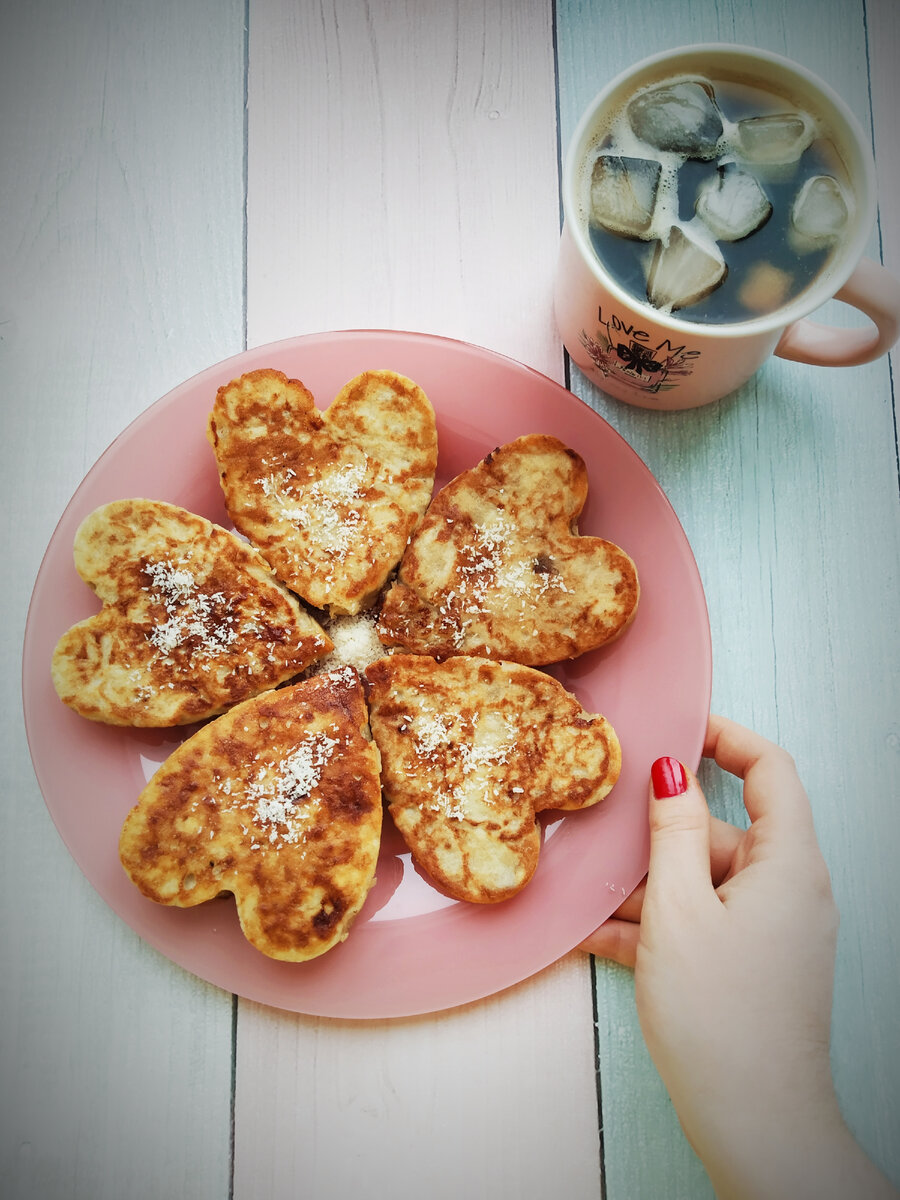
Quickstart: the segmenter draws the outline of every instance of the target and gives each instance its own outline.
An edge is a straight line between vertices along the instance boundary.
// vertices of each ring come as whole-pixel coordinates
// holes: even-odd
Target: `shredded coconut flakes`
[[[152,602],[164,604],[167,619],[156,624],[148,635],[149,642],[165,657],[190,640],[194,641],[193,652],[210,658],[225,653],[238,636],[225,594],[220,591],[209,593],[203,592],[183,559],[176,563],[163,560],[148,562],[143,570],[151,582],[152,588],[147,588]]]
[[[295,482],[295,472],[291,470],[270,474],[256,481],[261,486],[265,496],[274,500],[282,518],[303,528],[305,532],[315,539],[322,549],[340,557],[346,555],[355,531],[362,521],[361,512],[353,506],[362,498],[362,486],[369,470],[369,460],[365,455],[362,462],[345,464],[307,486]]]
[[[462,774],[462,781],[454,785],[443,779],[444,786],[437,786],[427,804],[429,810],[452,820],[464,820],[469,815],[465,807],[466,781],[480,771],[486,776],[483,799],[487,798],[493,768],[507,763],[515,747],[517,731],[513,721],[502,717],[502,731],[487,731],[483,741],[478,740],[480,722],[476,719],[468,736],[454,729],[454,718],[447,713],[428,713],[423,711],[414,718],[402,716],[412,729],[414,750],[418,759],[435,768],[448,773],[452,770]],[[445,756],[442,762],[439,756],[440,750]]]
[[[247,789],[247,796],[258,823],[268,829],[268,839],[271,845],[295,844],[304,840],[305,828],[314,812],[314,807],[305,802],[319,783],[323,770],[339,743],[336,739],[322,733],[311,733],[276,768],[263,766]]]

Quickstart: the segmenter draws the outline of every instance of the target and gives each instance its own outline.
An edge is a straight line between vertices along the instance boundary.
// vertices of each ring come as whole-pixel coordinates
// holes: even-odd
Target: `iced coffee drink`
[[[828,132],[813,115],[792,104],[789,98],[740,81],[681,75],[640,89],[612,116],[586,158],[583,181],[589,238],[604,268],[634,297],[684,320],[707,324],[747,321],[776,310],[798,297],[827,265],[849,223],[854,203],[852,187]]]

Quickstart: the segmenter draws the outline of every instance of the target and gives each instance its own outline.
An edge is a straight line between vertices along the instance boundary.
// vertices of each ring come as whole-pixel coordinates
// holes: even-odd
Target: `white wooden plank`
[[[380,327],[436,333],[488,346],[559,377],[562,357],[552,321],[551,290],[558,208],[552,33],[549,2],[466,0],[362,4],[361,0],[297,5],[285,0],[253,0],[250,21],[248,260],[248,339],[251,344],[313,330]]]
[[[117,1200],[124,1196],[213,1198],[228,1194],[232,998],[188,976],[141,943],[99,899],[63,848],[38,791],[25,745],[19,688],[21,641],[30,589],[52,527],[87,468],[128,421],[176,382],[242,345],[242,4],[37,1],[3,8],[0,36],[0,258],[3,389],[0,485],[3,490],[2,742],[4,817],[0,875],[2,902],[0,1188],[6,1198]]]
[[[599,1144],[591,1056],[590,1010],[583,1005],[585,961],[582,955],[555,965],[535,979],[489,999],[453,1012],[394,1022],[340,1022],[291,1017],[242,1003],[238,1028],[235,1197],[285,1197],[297,1194],[327,1200],[362,1194],[372,1200],[416,1200],[423,1195],[448,1200],[467,1194],[508,1200],[563,1195],[578,1200],[600,1197]]]
[[[797,758],[815,804],[817,823],[843,913],[834,1023],[834,1063],[841,1101],[851,1125],[878,1162],[897,1179],[898,1033],[895,997],[898,977],[897,910],[887,849],[897,834],[898,762],[893,714],[898,710],[896,607],[898,561],[897,486],[890,378],[886,361],[839,372],[774,361],[732,399],[702,411],[659,417],[612,402],[577,376],[572,386],[622,431],[655,472],[682,517],[704,578],[713,632],[714,706],[787,743]],[[595,92],[625,65],[668,46],[695,41],[739,41],[771,48],[808,66],[836,87],[865,126],[869,124],[867,53],[862,4],[818,3],[813,19],[809,6],[755,1],[739,8],[696,2],[661,21],[657,4],[631,3],[627,22],[610,22],[596,7],[563,1],[557,5],[563,138]],[[697,1197],[711,1194],[696,1162],[678,1152],[678,1125],[648,1061],[620,1046],[635,1035],[630,980],[624,972],[599,968],[600,1052],[606,1094],[634,1097],[621,1122],[617,1109],[603,1113],[609,1200],[638,1194]],[[870,43],[879,71],[872,91],[881,121],[878,149],[882,176],[895,172],[895,126],[896,18],[894,5],[866,5]],[[738,790],[706,772],[716,812],[736,813]],[[881,225],[897,228],[895,215]]]
[[[550,3],[474,2],[292,4],[258,0],[250,13],[248,261],[248,336],[251,343],[322,328],[385,327],[435,332],[489,345],[560,379],[562,358],[551,320],[550,287],[558,233],[555,109]],[[396,1022],[342,1023],[291,1017],[242,1003],[238,1023],[234,1197],[306,1195],[323,1200],[358,1194],[374,1197],[485,1195],[526,1198],[558,1193],[586,1198],[600,1195],[589,971],[584,957],[576,954],[507,994],[435,1017]]]

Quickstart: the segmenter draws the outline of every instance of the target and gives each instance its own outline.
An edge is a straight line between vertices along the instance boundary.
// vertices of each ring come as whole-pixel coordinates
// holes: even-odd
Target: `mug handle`
[[[875,325],[874,329],[844,329],[815,322],[805,318],[788,325],[775,348],[774,354],[785,359],[821,366],[849,366],[867,363],[888,352],[900,334],[900,281],[882,266],[864,257],[834,298],[849,304],[865,313]]]

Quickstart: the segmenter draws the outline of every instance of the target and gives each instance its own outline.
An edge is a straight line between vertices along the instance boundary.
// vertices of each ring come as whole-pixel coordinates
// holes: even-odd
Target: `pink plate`
[[[695,768],[701,755],[711,688],[711,648],[705,600],[695,561],[679,521],[650,472],[622,438],[579,399],[548,378],[497,354],[463,343],[421,334],[381,331],[346,331],[299,337],[244,352],[195,376],[155,403],[119,436],[86,476],[55,529],[36,581],[26,629],[23,668],[24,713],[34,767],[45,801],[66,845],[94,887],[130,926],[172,961],[230,992],[289,1011],[343,1018],[385,1018],[436,1011],[483,997],[527,978],[568,952],[609,915],[645,875],[647,861],[646,793],[650,763],[661,753],[676,755]],[[186,734],[100,726],[80,718],[58,702],[48,668],[55,643],[65,629],[98,609],[94,593],[77,578],[72,563],[72,541],[80,520],[97,506],[117,498],[140,496],[171,501],[230,528],[204,428],[217,388],[245,371],[272,366],[303,380],[324,408],[347,380],[369,368],[392,368],[423,386],[438,415],[440,486],[497,446],[527,432],[551,433],[579,451],[587,463],[592,488],[580,529],[619,543],[636,561],[643,590],[638,615],[621,639],[606,648],[552,669],[588,710],[605,713],[618,732],[623,748],[623,772],[611,795],[595,809],[546,821],[540,863],[532,882],[512,901],[485,907],[450,901],[417,872],[388,818],[375,885],[346,942],[310,964],[271,961],[243,939],[230,895],[186,911],[155,905],[133,887],[119,864],[117,848],[120,826],[148,777]]]

